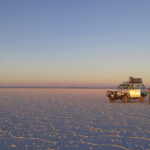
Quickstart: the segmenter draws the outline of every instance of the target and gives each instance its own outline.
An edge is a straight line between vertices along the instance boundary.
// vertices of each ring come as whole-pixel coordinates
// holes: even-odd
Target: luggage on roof
[[[129,77],[129,83],[142,83],[142,79],[140,78]]]

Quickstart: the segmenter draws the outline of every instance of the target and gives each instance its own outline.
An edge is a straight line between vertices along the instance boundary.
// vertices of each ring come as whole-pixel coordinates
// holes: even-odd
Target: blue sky
[[[6,0],[0,0],[0,21],[1,25],[0,32],[0,67],[1,71],[0,84],[2,86],[15,85],[64,85],[74,85],[103,86],[116,85],[130,76],[142,77],[146,85],[150,85],[150,81],[149,76],[150,72],[148,67],[150,62],[149,58],[150,54],[150,8],[150,1],[148,0],[97,0],[43,0]]]

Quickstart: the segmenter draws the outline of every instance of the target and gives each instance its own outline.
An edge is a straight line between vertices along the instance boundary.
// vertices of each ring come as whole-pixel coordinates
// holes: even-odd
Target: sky
[[[0,3],[0,86],[105,86],[117,86],[121,81],[128,80],[129,76],[142,77],[145,85],[150,86],[150,71],[149,67],[150,61],[150,0],[75,0],[1,0]]]

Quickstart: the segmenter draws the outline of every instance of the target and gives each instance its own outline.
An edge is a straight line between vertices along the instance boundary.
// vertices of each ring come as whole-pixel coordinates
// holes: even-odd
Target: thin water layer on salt
[[[150,149],[150,106],[146,100],[144,103],[120,103],[122,102],[114,103],[109,103],[105,94],[106,90],[98,89],[0,89],[0,149],[5,150],[31,150],[35,149],[48,150],[92,150],[90,149],[97,150],[101,149],[104,150],[125,150],[129,149],[136,150],[146,150]]]

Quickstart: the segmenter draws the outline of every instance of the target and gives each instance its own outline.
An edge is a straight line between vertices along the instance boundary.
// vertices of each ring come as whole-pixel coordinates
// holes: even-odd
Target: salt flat
[[[2,89],[1,87],[0,92],[0,149],[3,150],[42,150],[89,150],[93,149],[94,150],[150,150],[150,106],[146,100],[144,103],[123,103],[119,102],[115,103],[109,103],[105,95],[106,89],[22,89],[14,89],[8,88]]]

